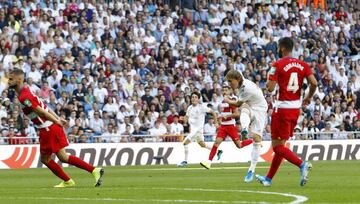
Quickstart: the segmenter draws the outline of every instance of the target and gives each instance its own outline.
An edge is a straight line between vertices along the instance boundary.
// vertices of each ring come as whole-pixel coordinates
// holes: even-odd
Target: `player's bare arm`
[[[273,80],[268,80],[266,84],[266,87],[269,92],[273,92],[275,89],[277,82]]]
[[[224,102],[225,102],[232,106],[239,107],[243,104],[243,102],[239,100],[235,101],[236,100],[231,100],[230,98],[226,97],[224,98]]]
[[[62,123],[62,126],[67,126],[68,125],[68,121],[61,117],[56,114],[52,109],[48,108],[48,110],[50,113],[51,114],[56,118]]]
[[[63,122],[59,119],[57,118],[49,112],[42,108],[43,107],[38,106],[33,110],[41,117],[43,117],[52,122],[61,126],[63,126]]]
[[[240,113],[238,108],[235,109],[231,111],[233,112],[229,115],[225,115],[221,117],[224,118],[226,120],[228,118],[236,118],[240,117]]]
[[[304,98],[303,103],[305,105],[309,104],[310,103],[313,96],[316,90],[317,86],[317,81],[314,75],[312,74],[308,76],[307,79],[310,85],[309,91],[306,97]]]
[[[217,124],[218,121],[217,116],[217,115],[214,110],[212,110],[208,113],[211,113],[214,119],[214,123]]]

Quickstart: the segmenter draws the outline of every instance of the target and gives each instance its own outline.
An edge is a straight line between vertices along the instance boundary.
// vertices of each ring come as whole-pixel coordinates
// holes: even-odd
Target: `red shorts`
[[[293,134],[294,129],[297,124],[298,116],[299,118],[300,110],[298,109],[278,109],[277,112],[274,110],[271,117],[271,134],[272,139],[283,139],[288,140]]]
[[[39,133],[40,149],[41,154],[50,155],[57,152],[61,149],[69,145],[67,138],[62,127],[56,124],[53,124],[47,128],[43,128],[39,129]]]
[[[221,125],[218,129],[217,133],[217,137],[222,138],[225,140],[227,136],[230,136],[233,141],[235,141],[239,140],[239,137],[237,129],[235,125]]]

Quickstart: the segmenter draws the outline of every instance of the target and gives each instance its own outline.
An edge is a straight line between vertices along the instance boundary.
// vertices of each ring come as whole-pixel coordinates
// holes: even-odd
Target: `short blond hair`
[[[238,80],[238,81],[243,79],[243,77],[241,73],[239,71],[235,70],[231,70],[226,74],[225,78],[226,80],[233,79]]]

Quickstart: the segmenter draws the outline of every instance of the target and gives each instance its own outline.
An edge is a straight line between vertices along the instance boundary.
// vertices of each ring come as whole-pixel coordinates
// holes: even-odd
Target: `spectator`
[[[165,134],[166,134],[167,131],[166,128],[164,128],[160,126],[161,122],[161,120],[157,120],[155,123],[155,127],[149,129],[148,132],[149,135],[154,136],[154,138],[146,138],[145,141],[148,142],[155,142],[159,140],[158,138],[161,138],[158,136],[161,136]]]

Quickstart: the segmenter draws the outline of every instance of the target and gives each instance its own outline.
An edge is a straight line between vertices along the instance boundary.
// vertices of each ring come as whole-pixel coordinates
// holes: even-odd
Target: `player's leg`
[[[305,185],[308,179],[308,175],[310,170],[311,170],[312,166],[309,162],[303,161],[299,158],[296,154],[286,147],[285,148],[286,139],[273,139],[272,142],[274,153],[275,153],[269,170],[266,177],[263,179],[266,179],[271,182],[272,179],[276,173],[283,159],[284,158],[295,165],[299,167],[300,169],[301,174],[300,185]]]
[[[245,182],[247,183],[252,182],[255,172],[256,167],[257,165],[258,159],[260,155],[261,145],[262,137],[259,135],[254,133],[252,134],[253,140],[253,146],[251,154],[251,157],[250,166],[246,175],[244,179]]]
[[[68,145],[66,138],[60,142],[56,141],[56,137],[53,136],[54,132],[53,132],[52,128],[43,128],[39,130],[40,153],[40,158],[41,162],[45,165],[58,177],[63,180],[59,185],[53,186],[56,187],[71,187],[75,185],[75,183],[63,170],[52,158],[51,160],[51,155],[55,152],[54,148],[60,147],[64,147]]]
[[[87,163],[81,159],[75,156],[67,154],[64,148],[61,148],[56,154],[56,155],[59,159],[61,162],[70,164],[77,167],[87,171],[93,175],[95,180],[95,187],[97,187],[101,185],[102,183],[102,178],[104,173],[104,169],[100,168],[96,168],[93,166]]]
[[[87,171],[90,173],[92,173],[95,168],[95,167],[85,162],[79,158],[75,156],[71,155],[70,156],[67,152],[66,154],[65,148],[61,148],[57,153],[55,153],[57,157],[58,157],[61,162],[70,164],[77,167]]]
[[[289,161],[291,163],[299,167],[300,168],[302,161],[296,154],[289,149],[285,147],[285,142],[292,136],[295,125],[296,127],[297,120],[299,113],[299,111],[286,110],[282,110],[278,109],[277,113],[273,113],[273,118],[272,116],[274,123],[271,127],[272,135],[272,143],[273,149],[275,153]]]
[[[256,175],[256,179],[262,184],[265,186],[271,186],[273,176],[275,175],[283,159],[283,157],[278,154],[277,155],[274,151],[274,156],[271,163],[270,168],[266,176]],[[286,128],[287,123],[283,124],[280,120],[281,116],[278,115],[277,111],[274,111],[271,117],[271,125],[272,141],[276,140],[278,139],[278,135],[282,135],[280,131],[284,131]]]
[[[56,187],[71,187],[75,186],[75,183],[63,170],[52,158],[51,160],[51,154],[45,154],[41,153],[40,155],[40,159],[42,163],[48,167],[56,176],[63,180],[59,185],[53,186]]]
[[[244,179],[245,182],[248,183],[252,181],[255,173],[255,169],[257,164],[260,153],[262,138],[262,133],[265,127],[266,123],[266,116],[267,112],[266,110],[262,111],[254,110],[252,109],[251,114],[252,112],[252,122],[251,127],[253,142],[253,146],[251,154],[251,162],[247,174]]]
[[[50,127],[50,131],[52,135],[54,135],[56,139],[56,143],[53,144],[53,151],[59,159],[61,162],[70,164],[87,171],[93,175],[95,180],[95,187],[101,186],[102,182],[102,177],[104,173],[104,169],[100,168],[96,168],[93,166],[85,162],[79,158],[75,156],[67,154],[64,147],[68,145],[65,133],[64,132],[63,128],[57,125],[54,125]]]
[[[202,132],[198,132],[195,134],[195,138],[198,144],[203,148],[205,148],[211,151],[212,147],[212,146],[204,142],[204,136]]]
[[[209,157],[207,162],[201,162],[200,164],[206,168],[209,169],[211,165],[213,159],[216,154],[218,155],[218,160],[219,160],[222,153],[222,152],[220,149],[218,152],[218,148],[224,139],[226,138],[227,134],[226,129],[224,126],[220,126],[217,131],[217,134],[216,139],[213,145],[209,154]],[[201,142],[201,137],[200,140],[200,145],[206,145],[206,143],[202,141]]]
[[[214,157],[218,151],[218,148],[224,139],[221,137],[217,136],[215,141],[213,145],[209,154],[209,156],[208,161],[205,161],[200,163],[204,168],[209,169],[211,168],[211,164]],[[199,144],[202,143],[203,143],[207,144],[206,143],[202,141],[202,142],[200,140]]]
[[[188,145],[190,144],[193,137],[194,137],[194,133],[190,132],[187,137],[186,136],[183,142],[184,150],[184,160],[178,164],[176,165],[179,167],[186,167],[188,162],[189,149]]]
[[[254,142],[253,141],[252,139],[247,139],[242,141],[240,140],[236,126],[235,125],[233,126],[228,126],[227,133],[230,136],[234,143],[239,149],[249,145]]]
[[[293,130],[297,122],[299,111],[295,110],[293,113],[291,110],[287,110],[283,113],[280,109],[279,111],[273,113],[272,118],[271,130],[272,134],[272,144],[274,152],[275,153],[268,173],[266,177],[257,175],[257,180],[259,180],[262,184],[266,186],[270,186],[272,179],[276,173],[278,169],[281,164],[283,158],[287,159],[291,163],[299,167],[301,172],[301,178],[300,185],[304,185],[308,179],[308,174],[312,167],[311,163],[304,162],[293,152],[289,149],[284,146],[286,142],[293,133]]]
[[[243,104],[241,107],[240,114],[240,121],[242,128],[241,134],[243,137],[247,136],[249,128],[251,121],[251,109],[247,104]]]

